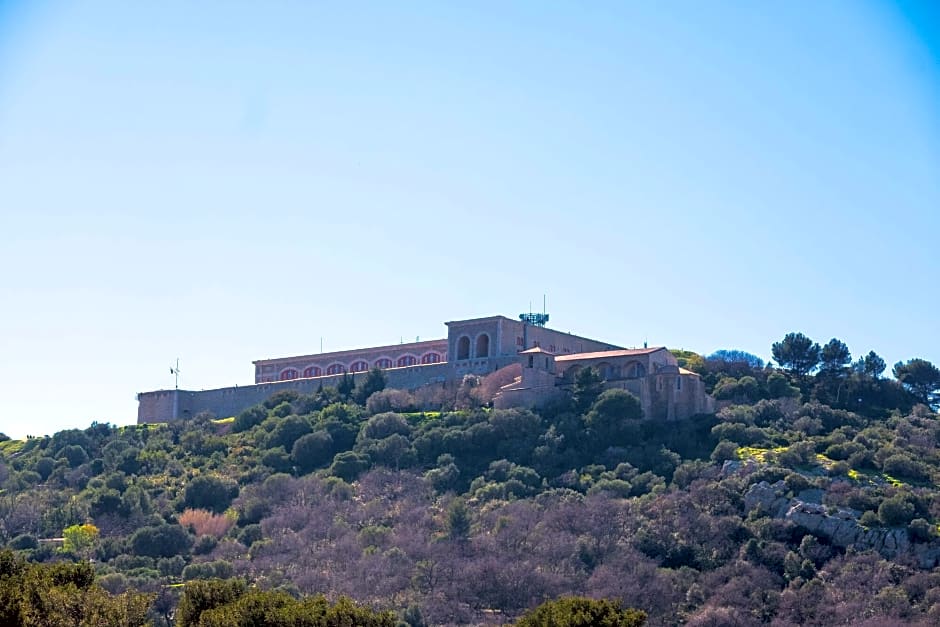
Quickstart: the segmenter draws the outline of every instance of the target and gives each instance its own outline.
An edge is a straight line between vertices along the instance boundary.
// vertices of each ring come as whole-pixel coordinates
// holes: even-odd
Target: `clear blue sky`
[[[822,342],[839,336],[857,356],[873,349],[891,363],[919,355],[940,364],[940,248],[940,13],[935,4],[867,1],[604,3],[45,2],[0,0],[0,431],[19,437],[102,421],[123,424],[136,420],[136,392],[173,386],[169,365],[181,358],[181,388],[200,389],[252,382],[252,359],[319,351],[321,335],[327,350],[444,336],[444,320],[502,313],[513,317],[546,295],[554,327],[630,346],[648,342],[704,352],[735,347],[768,357],[771,343],[797,329]]]

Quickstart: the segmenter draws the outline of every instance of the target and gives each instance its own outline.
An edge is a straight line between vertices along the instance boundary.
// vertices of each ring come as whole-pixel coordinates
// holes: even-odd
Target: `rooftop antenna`
[[[178,384],[180,371],[179,364],[179,358],[177,358],[175,367],[170,367],[170,373],[175,375],[175,389],[179,390],[178,389]]]
[[[323,338],[321,335],[320,340],[320,352],[322,355],[323,351]]]
[[[545,310],[545,299],[543,294],[543,313],[532,313],[532,305],[530,300],[529,314],[523,313],[519,315],[519,319],[525,324],[542,327],[545,326],[549,319],[549,315]]]

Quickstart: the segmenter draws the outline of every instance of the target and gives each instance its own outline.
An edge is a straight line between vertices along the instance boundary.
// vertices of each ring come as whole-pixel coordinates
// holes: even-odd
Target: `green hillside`
[[[917,359],[896,365],[891,379],[874,352],[854,362],[838,339],[821,346],[792,333],[772,347],[779,369],[741,351],[722,351],[706,357],[682,351],[683,366],[698,371],[722,407],[717,413],[671,424],[644,420],[636,399],[622,390],[604,390],[592,377],[581,377],[571,397],[539,411],[489,409],[481,382],[469,377],[452,396],[428,398],[382,388],[381,373],[373,372],[358,389],[324,389],[310,396],[283,392],[235,417],[203,415],[171,424],[122,427],[100,424],[43,438],[0,442],[0,541],[11,551],[0,555],[0,611],[24,623],[26,614],[42,615],[49,598],[74,599],[74,613],[101,616],[97,624],[210,625],[275,624],[467,624],[513,622],[548,600],[571,596],[610,599],[609,605],[574,599],[543,607],[522,619],[523,624],[578,624],[547,618],[555,614],[613,615],[609,624],[663,625],[794,625],[883,624],[937,624],[940,620],[940,498],[940,423],[935,412],[940,374],[932,364]],[[280,616],[275,622],[251,622],[250,616]],[[27,580],[37,594],[23,596]]]

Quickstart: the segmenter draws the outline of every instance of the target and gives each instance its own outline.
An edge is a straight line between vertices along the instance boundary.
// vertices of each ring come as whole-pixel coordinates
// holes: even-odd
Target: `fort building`
[[[696,374],[679,368],[675,358],[664,348],[625,349],[615,345],[544,327],[547,316],[523,315],[519,321],[499,315],[447,322],[447,338],[433,340],[254,361],[254,384],[202,391],[160,390],[138,394],[138,423],[168,422],[207,411],[221,417],[234,415],[282,390],[290,389],[311,394],[321,387],[334,386],[345,377],[377,368],[384,370],[389,388],[413,390],[427,386],[457,386],[466,375],[487,375],[509,366],[522,367],[522,375],[498,391],[493,401],[495,407],[536,406],[569,391],[579,368],[596,367],[606,386],[626,389],[639,397],[646,417],[673,420],[713,410],[713,402]]]

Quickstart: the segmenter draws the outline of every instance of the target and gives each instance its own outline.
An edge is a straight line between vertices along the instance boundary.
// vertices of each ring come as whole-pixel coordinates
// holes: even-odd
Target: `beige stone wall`
[[[331,366],[337,366],[347,372],[353,372],[355,363],[364,363],[370,368],[378,366],[384,369],[390,366],[382,366],[379,360],[387,360],[391,362],[391,368],[399,367],[399,359],[413,357],[418,365],[423,365],[423,359],[436,355],[440,363],[448,361],[447,339],[434,340],[360,349],[272,359],[255,360],[255,383],[263,383],[280,381],[283,374],[289,370],[298,372],[298,378],[308,378],[312,376],[326,376]],[[320,375],[305,375],[306,370],[318,367]]]
[[[319,387],[335,387],[342,379],[342,375],[338,375],[223,388],[203,391],[173,390],[163,390],[138,394],[138,424],[170,421],[194,416],[202,411],[209,411],[221,418],[236,415],[245,409],[262,402],[277,392],[284,390],[294,390],[300,393],[308,394],[316,392]],[[430,384],[443,384],[452,379],[448,363],[389,369],[385,371],[389,388],[412,390]],[[366,373],[352,375],[356,383],[365,377]]]

